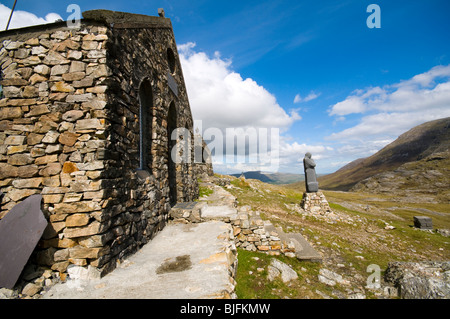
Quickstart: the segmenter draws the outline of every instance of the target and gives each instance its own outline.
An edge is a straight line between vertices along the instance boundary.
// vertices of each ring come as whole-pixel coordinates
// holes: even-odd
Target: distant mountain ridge
[[[350,163],[333,173],[318,178],[319,182],[319,187],[322,189],[347,191],[364,180],[379,174],[394,170],[407,163],[420,161],[434,154],[438,154],[440,158],[446,158],[450,148],[450,117],[424,123],[413,128],[401,135],[394,141],[370,157],[358,159]],[[439,165],[447,162],[441,161]]]
[[[249,172],[244,172],[240,174],[229,174],[235,177],[239,177],[243,175],[246,179],[256,179],[266,183],[273,184],[288,184],[297,182],[304,181],[304,174],[280,173],[264,173],[260,171],[247,171]]]

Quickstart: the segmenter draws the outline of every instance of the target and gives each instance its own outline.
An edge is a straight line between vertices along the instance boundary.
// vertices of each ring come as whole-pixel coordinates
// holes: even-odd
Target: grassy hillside
[[[435,153],[418,161],[405,163],[394,170],[378,174],[363,180],[352,187],[352,191],[372,193],[395,193],[402,202],[433,202],[450,203],[450,151]]]
[[[323,263],[316,263],[278,256],[270,256],[262,253],[239,250],[238,256],[239,262],[236,279],[237,283],[236,291],[239,298],[347,298],[357,293],[362,293],[368,298],[378,298],[380,293],[365,288],[368,276],[367,267],[372,264],[379,265],[383,272],[386,268],[389,261],[422,261],[431,260],[442,261],[450,259],[450,239],[436,232],[422,231],[413,227],[413,216],[420,215],[432,217],[434,228],[450,229],[450,213],[447,205],[432,203],[417,203],[399,204],[397,197],[389,195],[331,191],[324,192],[333,211],[333,215],[325,216],[305,214],[299,207],[302,196],[302,191],[285,186],[267,184],[257,180],[241,179],[230,177],[231,185],[225,189],[236,196],[239,206],[250,205],[253,210],[258,211],[263,219],[269,220],[277,227],[282,227],[285,232],[299,232],[323,255]],[[269,281],[267,277],[271,258],[276,258],[290,265],[298,273],[299,279],[284,284],[280,279]],[[350,283],[331,287],[319,281],[318,276],[322,267],[337,273]]]
[[[381,293],[365,288],[368,276],[367,267],[372,264],[379,265],[383,272],[390,261],[424,261],[429,260],[444,261],[450,258],[450,239],[436,232],[422,231],[413,227],[413,216],[422,215],[432,217],[435,229],[450,229],[450,215],[448,205],[432,203],[417,203],[399,204],[397,197],[390,195],[332,191],[324,191],[333,211],[332,215],[325,216],[305,214],[299,207],[303,192],[286,186],[267,184],[257,180],[243,179],[224,176],[230,179],[231,185],[224,188],[236,197],[239,206],[250,205],[253,210],[258,211],[263,219],[268,220],[277,227],[282,227],[285,232],[299,232],[323,255],[323,263],[316,263],[278,256],[271,256],[258,252],[250,252],[240,249],[238,254],[239,264],[236,280],[237,284],[236,291],[239,298],[347,298],[356,293],[362,293],[368,298],[378,298]],[[268,266],[272,258],[276,258],[288,264],[299,276],[297,280],[285,284],[279,279],[268,281]],[[324,268],[336,272],[349,282],[348,284],[331,287],[318,280],[319,271]]]

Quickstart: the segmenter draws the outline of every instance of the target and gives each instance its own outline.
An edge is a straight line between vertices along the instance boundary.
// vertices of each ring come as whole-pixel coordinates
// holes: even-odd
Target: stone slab
[[[54,286],[42,297],[46,299],[86,299],[112,299],[116,298],[127,299],[201,299],[225,297],[223,291],[233,292],[234,285],[229,274],[230,266],[233,262],[234,243],[230,236],[232,232],[231,225],[218,221],[210,221],[196,224],[169,224],[149,242],[112,272],[100,279],[95,279],[83,282],[80,278],[79,282],[70,279],[65,283],[61,283]]]
[[[414,222],[414,226],[421,229],[433,229],[432,223],[432,219],[430,217],[424,216],[414,216],[413,218]]]
[[[44,216],[41,210],[42,195],[32,195],[12,208],[0,222],[0,287],[4,287],[9,289],[13,288],[30,256],[42,235],[47,225],[47,221]]]
[[[173,77],[170,73],[167,73],[168,86],[177,97],[178,97],[178,86],[175,79]]]
[[[266,223],[264,227],[266,231],[271,232],[273,231],[277,233],[282,242],[288,242],[286,243],[292,242],[295,247],[295,254],[298,260],[305,260],[317,262],[322,262],[322,257],[307,241],[300,233],[285,233],[281,228],[277,228],[271,224]]]
[[[205,205],[201,210],[201,217],[204,218],[208,219],[219,218],[226,218],[226,217],[230,218],[236,216],[237,212],[237,209],[229,206],[230,205],[221,205],[215,206],[209,205]]]
[[[176,205],[171,208],[173,209],[192,209],[199,203],[197,202],[180,202],[182,203],[177,203]]]

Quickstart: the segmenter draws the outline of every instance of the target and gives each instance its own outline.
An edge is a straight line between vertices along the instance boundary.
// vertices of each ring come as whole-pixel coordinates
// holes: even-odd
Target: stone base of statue
[[[319,192],[304,192],[303,194],[303,198],[300,205],[306,211],[313,213],[318,213],[316,214],[324,215],[328,213],[331,213],[332,211],[327,200],[326,200],[325,196],[322,192],[318,191]]]

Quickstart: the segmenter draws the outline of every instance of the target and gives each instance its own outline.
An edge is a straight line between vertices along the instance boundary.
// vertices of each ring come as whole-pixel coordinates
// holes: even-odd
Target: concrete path
[[[234,297],[234,281],[230,275],[235,269],[237,262],[232,233],[231,225],[218,221],[211,221],[197,224],[169,224],[151,241],[134,254],[111,273],[100,279],[91,280],[75,279],[70,279],[65,283],[54,285],[42,298],[75,298],[79,299],[86,298],[125,298],[170,299],[223,298]]]

